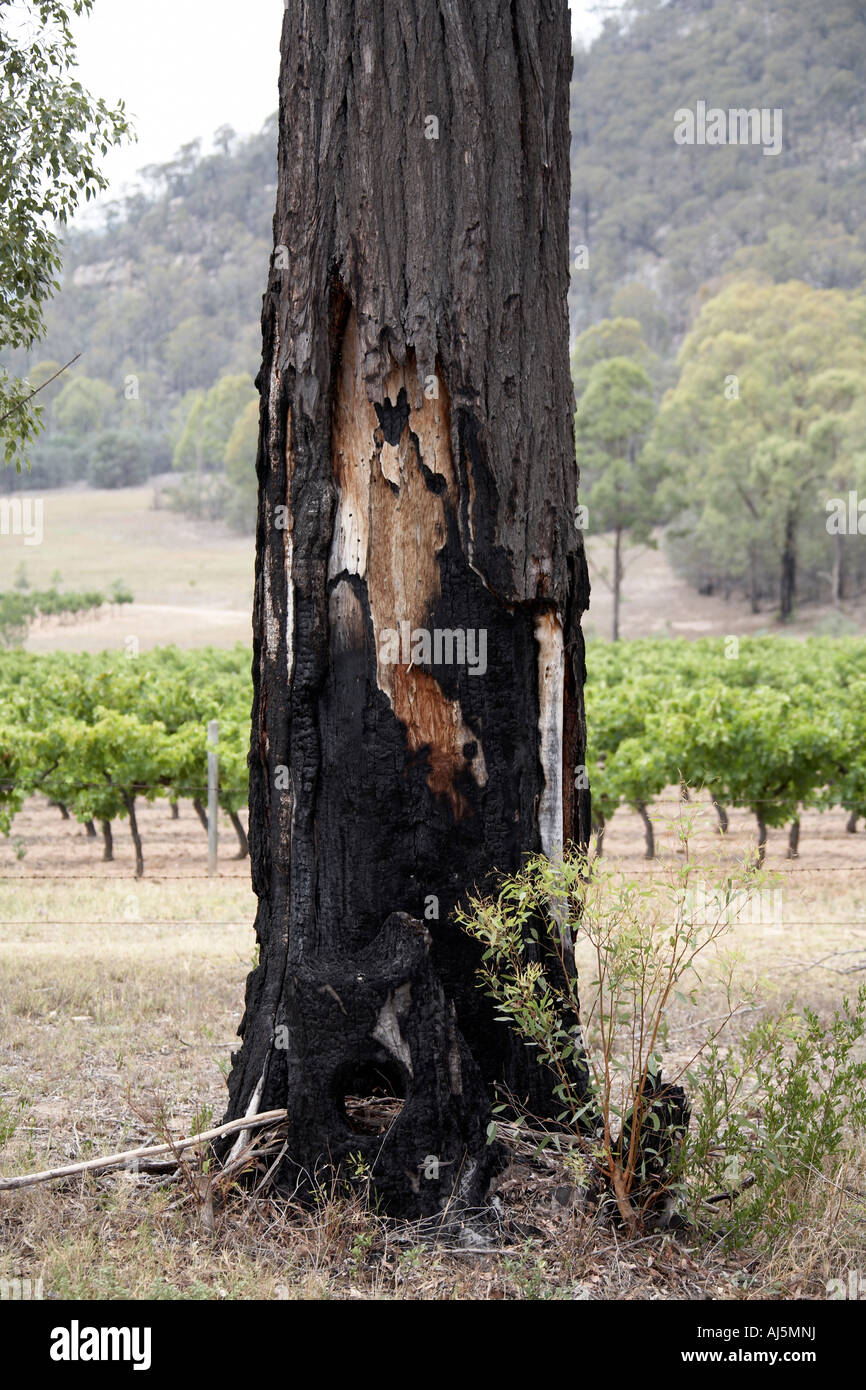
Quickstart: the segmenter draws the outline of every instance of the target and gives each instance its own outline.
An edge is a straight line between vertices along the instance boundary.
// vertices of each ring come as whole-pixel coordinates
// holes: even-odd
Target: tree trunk
[[[595,842],[595,854],[597,858],[603,857],[604,839],[606,828],[606,822],[604,817],[600,812],[596,812],[594,816]]]
[[[238,838],[239,846],[238,859],[243,859],[247,857],[249,853],[248,839],[242,823],[237,813],[230,811],[229,817]]]
[[[492,1087],[501,1082],[541,1117],[559,1113],[551,1074],[495,1016],[477,981],[480,950],[453,922],[455,908],[533,852],[555,853],[589,833],[589,793],[574,787],[573,769],[585,761],[581,616],[589,600],[586,567],[578,530],[567,318],[570,28],[566,0],[528,0],[516,8],[495,0],[325,0],[286,8],[283,31],[276,251],[264,306],[249,840],[261,962],[248,981],[242,1041],[230,1078],[229,1118],[286,1105],[292,1143],[279,1175],[288,1183],[361,1151],[382,1201],[397,1214],[418,1215],[482,1201],[498,1154],[485,1141]],[[378,1089],[402,1099],[402,1109],[385,1136],[359,1133],[345,1101]]]
[[[842,602],[844,594],[843,559],[843,536],[841,531],[837,531],[834,537],[832,580],[832,598],[834,605],[838,607]]]
[[[767,842],[767,829],[763,814],[759,811],[754,811],[757,827],[757,840],[756,845],[758,866],[763,866],[765,859],[766,848]]]
[[[857,833],[857,825],[859,817],[858,817],[857,813],[852,811],[849,815],[846,824],[846,832],[852,834]]]
[[[754,547],[750,547],[749,552],[749,586],[750,608],[752,613],[757,614],[760,610],[758,587],[757,559]]]
[[[620,615],[622,571],[622,528],[616,526],[614,545],[613,578],[613,591],[612,640],[615,642],[619,640],[620,630]]]
[[[716,798],[712,798],[712,803],[716,811],[719,823],[719,833],[726,834],[729,827],[728,815],[726,809]]]
[[[105,819],[100,822],[104,841],[103,858],[103,862],[113,862],[113,837],[112,828],[110,820]]]
[[[96,838],[97,832],[93,820],[89,818],[85,822],[85,829],[87,838]]]
[[[780,577],[780,619],[787,622],[793,614],[796,590],[796,567],[797,561],[796,538],[796,514],[789,512],[786,518]]]
[[[170,803],[172,820],[176,820],[179,819],[179,806],[177,800],[172,800]]]
[[[789,841],[787,855],[788,860],[798,858],[799,854],[800,822],[799,817],[795,816],[792,820],[789,829]]]
[[[208,829],[208,820],[207,813],[200,799],[195,797],[193,800],[193,806],[205,832],[207,835]]]
[[[70,814],[66,805],[60,802],[50,800],[49,805],[56,808],[60,811],[62,819],[66,820],[70,819]]]
[[[136,870],[135,875],[137,879],[143,877],[144,869],[142,846],[137,820],[135,805],[135,797],[125,794],[124,799],[127,809],[129,818],[130,830],[135,850]]]
[[[654,830],[644,802],[639,802],[634,806],[643,823],[645,834],[645,841],[646,845],[645,854],[645,859],[654,859],[655,854]]]

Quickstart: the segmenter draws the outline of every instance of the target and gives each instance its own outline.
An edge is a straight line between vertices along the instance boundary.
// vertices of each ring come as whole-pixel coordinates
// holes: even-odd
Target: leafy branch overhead
[[[88,201],[107,186],[98,160],[131,133],[122,102],[113,107],[89,94],[75,76],[76,48],[70,21],[90,11],[93,0],[33,0],[13,11],[6,0],[0,7],[0,285],[0,349],[29,349],[44,334],[44,306],[60,285],[61,250],[58,232],[82,201]],[[19,461],[21,450],[40,430],[41,408],[33,402],[33,386],[0,370],[0,438],[6,462]]]

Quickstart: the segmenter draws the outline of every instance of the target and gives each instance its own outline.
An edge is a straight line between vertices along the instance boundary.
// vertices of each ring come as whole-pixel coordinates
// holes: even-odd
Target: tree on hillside
[[[584,493],[592,534],[613,533],[611,576],[601,573],[611,589],[613,601],[612,641],[619,639],[622,582],[625,573],[624,550],[628,545],[656,546],[651,529],[664,518],[663,501],[660,490],[665,470],[658,457],[644,448],[655,413],[652,384],[644,368],[624,356],[598,361],[589,371],[586,388],[577,406],[576,429],[578,452],[584,467]]]
[[[603,319],[587,329],[578,337],[571,355],[571,373],[577,399],[580,400],[587,388],[590,373],[595,365],[614,357],[628,359],[636,363],[651,377],[657,366],[657,359],[650,351],[644,338],[641,324],[637,318],[618,317],[611,319]]]
[[[836,455],[825,430],[833,417],[839,425],[839,406],[826,375],[828,369],[852,373],[862,384],[866,370],[866,342],[862,329],[864,300],[838,291],[818,291],[798,281],[776,286],[735,280],[704,306],[679,355],[679,380],[662,402],[655,432],[655,446],[668,457],[679,484],[679,500],[684,510],[685,545],[707,573],[744,585],[756,612],[770,573],[774,575],[781,619],[790,618],[796,601],[804,516],[821,541],[825,566],[829,544],[824,503],[832,475],[838,479],[840,466],[851,476],[856,431],[836,432]]]
[[[226,489],[224,475],[227,447],[235,426],[249,404],[255,405],[255,394],[252,379],[244,375],[222,376],[209,391],[193,393],[190,397],[188,414],[174,452],[173,467],[184,474],[184,482],[179,493],[180,506],[193,515],[222,516],[226,503]],[[220,475],[209,479],[204,475]]]
[[[98,432],[105,427],[113,410],[118,405],[118,395],[105,381],[76,374],[72,379],[67,381],[60,391],[54,404],[53,415],[58,426],[64,431],[80,437]]]
[[[30,349],[44,332],[44,305],[58,287],[60,249],[55,223],[63,224],[78,205],[107,186],[96,161],[130,132],[121,103],[115,109],[91,97],[73,75],[77,53],[70,26],[72,18],[91,11],[93,0],[28,0],[13,10],[5,3],[0,11],[0,305],[0,350]],[[40,429],[41,411],[36,392],[43,382],[17,379],[0,366],[0,442],[7,464],[14,460],[19,469],[26,450]]]
[[[540,1116],[557,1114],[551,1075],[495,1016],[476,979],[480,948],[454,924],[454,908],[496,871],[515,870],[528,850],[550,853],[588,834],[588,794],[574,791],[574,767],[584,762],[582,614],[588,589],[580,536],[574,526],[576,483],[568,354],[568,88],[571,42],[566,0],[459,4],[327,0],[286,9],[282,39],[281,128],[274,260],[264,308],[263,416],[260,436],[250,842],[261,963],[249,978],[242,1044],[230,1078],[230,1118],[287,1105],[291,1143],[281,1171],[288,1182],[359,1154],[391,1211],[420,1214],[481,1200],[497,1153],[486,1141],[491,1087],[504,1082]],[[382,1127],[360,1118],[352,1098],[389,1095],[393,1109]]]
[[[255,465],[259,426],[259,402],[252,400],[235,422],[225,450],[225,472],[230,491],[226,503],[226,517],[230,524],[243,531],[253,531],[255,527],[258,488]]]

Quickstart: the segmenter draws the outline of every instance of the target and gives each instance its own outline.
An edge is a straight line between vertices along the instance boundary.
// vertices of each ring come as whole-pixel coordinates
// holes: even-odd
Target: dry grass
[[[237,1188],[211,1202],[177,1179],[122,1172],[0,1194],[0,1278],[42,1276],[46,1293],[73,1298],[675,1299],[822,1298],[827,1280],[864,1267],[865,1162],[812,1179],[808,1220],[772,1251],[731,1253],[695,1235],[661,1233],[630,1242],[599,1224],[578,1200],[568,1169],[515,1141],[511,1166],[499,1181],[495,1210],[468,1235],[453,1231],[433,1242],[427,1232],[372,1216],[355,1189],[333,1190],[311,1211],[276,1197],[254,1199]],[[169,881],[131,879],[128,864],[100,867],[95,849],[53,811],[34,805],[23,828],[32,840],[23,862],[9,858],[0,887],[0,1168],[5,1176],[157,1141],[165,1121],[176,1135],[219,1119],[225,1104],[225,1077],[253,952],[252,904],[245,865],[228,862],[224,878],[204,878],[204,844],[186,805],[179,824],[166,821],[165,807],[148,812],[167,843],[154,853]],[[803,828],[821,847],[822,871],[786,879],[783,923],[740,923],[733,932],[744,966],[770,1008],[790,996],[828,1012],[855,987],[866,958],[864,902],[854,855],[863,853],[863,836],[845,837],[839,815]],[[678,1004],[672,1012],[666,1051],[671,1062],[686,1055],[720,1001],[707,978],[694,1011]],[[606,849],[628,869],[645,870],[636,825],[624,814],[611,827]],[[671,832],[661,830],[659,870],[675,853]],[[171,833],[188,837],[189,859],[167,844]],[[69,867],[77,862],[90,877],[76,878]],[[736,832],[724,852],[735,853]]]

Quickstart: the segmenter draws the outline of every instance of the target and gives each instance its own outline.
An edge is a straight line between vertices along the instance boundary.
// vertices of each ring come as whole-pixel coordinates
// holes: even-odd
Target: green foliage
[[[107,186],[96,161],[130,132],[122,104],[112,109],[103,100],[94,100],[71,74],[76,54],[70,21],[92,9],[92,0],[30,0],[13,13],[6,2],[0,8],[0,285],[0,348],[29,350],[44,332],[44,305],[59,286],[60,246],[54,223],[64,224],[76,207]],[[0,440],[7,464],[14,460],[18,469],[41,425],[42,405],[27,399],[34,388],[0,368]]]
[[[254,531],[258,500],[258,481],[255,469],[259,427],[259,403],[251,400],[235,423],[224,453],[226,474],[232,489],[226,507],[226,517],[233,526],[242,531]]]
[[[86,350],[87,377],[80,376],[81,362],[38,398],[46,430],[29,448],[32,470],[16,486],[47,488],[93,477],[93,440],[104,430],[136,436],[147,465],[145,476],[180,467],[177,503],[192,514],[226,518],[241,529],[250,526],[249,473],[227,474],[226,448],[233,426],[255,394],[251,382],[259,366],[261,294],[272,244],[271,229],[276,178],[276,117],[258,135],[243,141],[222,131],[214,154],[202,156],[198,143],[186,147],[170,162],[144,170],[145,188],[107,209],[105,224],[85,230],[71,226],[64,237],[64,288],[46,309],[46,331],[35,366],[29,348],[6,352],[10,368],[36,385],[52,374],[46,366],[65,363],[80,349]],[[211,397],[203,416],[190,423],[190,413],[199,396]]]
[[[612,578],[601,572],[613,592],[613,640],[618,639],[621,586],[625,572],[624,549],[637,544],[655,545],[652,528],[661,519],[660,486],[666,469],[660,455],[644,448],[656,412],[651,380],[641,363],[623,355],[605,356],[607,349],[628,348],[638,357],[643,346],[636,321],[620,320],[588,331],[578,342],[573,360],[579,371],[585,367],[586,386],[579,400],[575,423],[576,446],[581,473],[581,499],[588,508],[590,531],[613,533]]]
[[[809,1007],[764,1020],[736,1045],[723,1047],[718,1040],[738,1009],[731,966],[718,951],[729,928],[732,903],[741,908],[758,886],[752,876],[729,877],[716,895],[714,910],[696,909],[694,887],[697,869],[688,856],[665,880],[639,885],[572,854],[556,862],[535,855],[520,873],[500,882],[495,897],[472,899],[458,921],[484,949],[478,978],[495,1002],[498,1021],[514,1029],[556,1075],[562,1131],[539,1137],[585,1167],[580,1180],[591,1187],[593,1171],[630,1231],[657,1215],[659,1206],[674,1200],[710,1238],[769,1247],[801,1222],[815,1200],[814,1193],[853,1154],[866,1127],[866,1062],[861,1055],[866,1029],[866,984],[852,1009],[847,999],[827,1024]],[[694,981],[710,967],[719,970],[728,1009],[694,1044],[694,1057],[682,1073],[663,1081],[661,1056],[670,1005],[695,1006]],[[665,1113],[665,1100],[684,1076],[695,1123],[682,1123],[683,1110]],[[571,966],[574,950],[593,963],[578,978]],[[680,824],[684,850],[688,849],[688,827]]]
[[[706,284],[731,271],[755,270],[776,282],[799,278],[819,288],[854,289],[866,278],[866,168],[862,151],[866,102],[866,14],[858,0],[827,0],[818,13],[812,0],[681,0],[674,4],[641,2],[613,10],[590,50],[576,52],[571,95],[572,159],[571,245],[589,247],[589,269],[572,275],[571,308],[579,329],[612,312],[643,318],[647,310],[614,298],[626,285],[649,285],[667,332],[675,337],[688,324],[694,300]],[[782,108],[784,117],[782,151],[768,157],[755,145],[678,145],[673,138],[675,111],[694,107],[699,97],[716,108]],[[647,317],[647,340],[656,352],[663,350],[664,327]]]
[[[115,404],[115,393],[107,383],[101,380],[73,374],[68,378],[53,406],[53,418],[59,429],[76,436],[83,436],[94,433],[103,428],[110,415]]]
[[[498,1020],[513,1028],[557,1077],[555,1091],[562,1108],[558,1118],[611,1193],[622,1220],[631,1231],[645,1220],[667,1189],[667,1175],[684,1137],[681,1123],[674,1134],[665,1131],[664,1106],[675,1078],[663,1084],[660,1051],[668,1010],[684,977],[693,978],[697,964],[729,928],[723,903],[714,915],[696,909],[693,882],[701,871],[688,858],[651,889],[605,870],[581,854],[567,854],[555,861],[533,855],[521,872],[501,882],[494,898],[473,898],[457,918],[464,930],[484,947],[479,978],[496,1005]],[[594,966],[579,979],[573,967],[573,952],[584,943]],[[737,885],[729,880],[726,902]]]
[[[141,438],[130,431],[110,430],[100,434],[93,444],[90,465],[90,481],[94,487],[115,488],[132,486],[145,480],[149,471],[149,462]]]
[[[821,291],[797,282],[772,286],[737,280],[705,304],[679,355],[679,380],[661,404],[655,432],[654,448],[668,460],[681,517],[673,535],[675,560],[695,581],[741,586],[755,599],[780,588],[780,574],[786,557],[813,572],[832,569],[833,538],[827,532],[826,500],[866,481],[866,453],[862,444],[866,405],[866,339],[862,333],[864,300],[838,291]]]
[[[695,1102],[696,1122],[683,1154],[683,1168],[690,1176],[690,1196],[698,1219],[707,1222],[707,1211],[714,1209],[713,1228],[720,1228],[731,1245],[756,1240],[767,1246],[802,1221],[815,1199],[814,1194],[852,1153],[866,1126],[866,1061],[862,1060],[862,1046],[866,1031],[866,987],[862,985],[853,1008],[847,998],[826,1024],[807,1006],[800,1014],[790,1006],[781,1016],[765,1019],[724,1056],[714,1041],[687,1076]],[[724,1207],[707,1202],[721,1190],[731,1194]]]
[[[232,651],[159,649],[133,659],[113,653],[37,656],[7,651],[0,662],[0,829],[6,834],[25,797],[38,791],[71,808],[80,821],[132,817],[137,799],[204,797],[207,784],[207,722],[220,720],[220,807],[234,813],[246,803],[251,687],[249,650],[240,645]],[[131,597],[118,581],[112,595],[113,602],[128,602]],[[23,602],[34,596],[42,605],[46,595],[14,595]],[[74,597],[59,595],[60,603]]]
[[[19,646],[25,640],[31,624],[40,616],[76,616],[88,614],[99,608],[107,600],[101,592],[73,592],[63,593],[54,588],[44,591],[31,591],[26,585],[0,594],[0,646],[9,647]]]
[[[708,790],[723,805],[749,808],[767,825],[781,825],[801,808],[838,806],[862,816],[866,809],[866,642],[851,638],[813,638],[804,642],[775,638],[741,638],[733,648],[727,639],[649,640],[614,645],[592,644],[586,690],[588,741],[586,770],[591,787],[594,819],[600,828],[620,805],[649,804],[667,786],[682,782]]]

